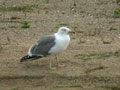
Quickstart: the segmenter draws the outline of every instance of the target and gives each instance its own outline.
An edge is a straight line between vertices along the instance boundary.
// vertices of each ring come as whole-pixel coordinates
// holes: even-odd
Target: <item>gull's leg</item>
[[[55,58],[57,63],[57,67],[59,67],[59,61],[57,55],[55,55]]]
[[[65,65],[64,64],[60,64],[58,58],[56,54],[55,57],[57,63],[57,67],[64,67]]]
[[[55,70],[56,68],[57,67],[52,67],[52,61],[50,57],[49,58],[49,68]]]

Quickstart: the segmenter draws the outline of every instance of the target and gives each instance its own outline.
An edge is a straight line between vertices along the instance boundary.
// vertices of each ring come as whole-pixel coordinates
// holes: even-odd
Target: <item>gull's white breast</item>
[[[66,51],[67,46],[69,45],[70,39],[69,35],[63,35],[55,34],[56,40],[55,38],[56,45],[55,43],[54,47],[51,48],[49,52],[51,54],[57,54],[63,52],[65,49]]]

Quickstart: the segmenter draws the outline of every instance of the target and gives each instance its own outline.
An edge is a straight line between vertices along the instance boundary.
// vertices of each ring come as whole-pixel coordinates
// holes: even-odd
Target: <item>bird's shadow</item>
[[[24,63],[24,67],[22,68],[29,70],[29,69],[32,70],[43,70],[41,69],[45,70],[43,69],[49,69],[49,68],[48,64],[44,63],[40,64],[41,63],[32,63],[26,62],[28,63]]]

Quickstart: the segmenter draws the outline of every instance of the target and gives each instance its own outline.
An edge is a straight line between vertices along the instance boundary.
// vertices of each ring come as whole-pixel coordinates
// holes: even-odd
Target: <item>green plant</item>
[[[55,88],[75,88],[79,87],[82,88],[82,86],[80,85],[60,85],[52,87]]]
[[[120,18],[120,9],[118,8],[119,9],[115,9],[112,16],[108,16],[108,18]]]
[[[15,26],[11,26],[8,28],[18,28]]]
[[[96,53],[82,54],[78,54],[73,57],[75,57],[79,58],[85,61],[93,59],[106,59],[110,57],[114,57],[112,56],[116,57],[120,57],[120,52],[115,53],[117,52],[106,52],[104,53]]]
[[[112,28],[111,26],[109,30],[111,31],[116,30],[118,29],[116,28],[112,26]]]
[[[10,39],[7,35],[7,39],[9,43],[10,41]]]
[[[120,90],[120,85],[107,85],[103,86],[100,86],[103,88],[115,90]]]
[[[12,11],[19,11],[28,12],[33,11],[33,9],[38,7],[40,5],[35,4],[34,5],[30,5],[22,6],[17,6],[5,7],[0,7],[0,12],[2,12],[9,11],[7,12]]]
[[[120,15],[120,10],[118,9],[114,11],[114,14],[119,15]]]
[[[28,22],[26,21],[24,21],[19,24],[22,24],[22,26],[20,27],[25,28],[29,28],[30,26]]]
[[[100,66],[98,67],[90,68],[85,71],[87,73],[88,73],[98,70],[102,70],[108,67]]]
[[[0,54],[2,52],[3,48],[4,47],[0,46]]]
[[[113,18],[120,18],[120,9],[116,9],[114,12]]]
[[[12,88],[14,89],[10,89],[13,90],[19,90],[16,88]]]
[[[119,4],[120,2],[120,0],[117,0],[116,3]]]

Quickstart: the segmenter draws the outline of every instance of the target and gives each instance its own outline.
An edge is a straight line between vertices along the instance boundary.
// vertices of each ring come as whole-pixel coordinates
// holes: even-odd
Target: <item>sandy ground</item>
[[[99,59],[91,56],[84,61],[84,58],[76,57],[75,56],[80,54],[84,54],[84,55],[93,53],[96,54],[113,52],[114,53],[120,50],[120,40],[119,36],[120,30],[120,18],[114,18],[114,10],[120,8],[118,3],[114,0],[14,0],[16,1],[8,0],[0,0],[0,90],[120,90],[120,57],[112,56],[105,58],[101,58]],[[40,36],[55,33],[60,26],[66,26],[75,31],[71,35],[71,42],[67,50],[59,55],[58,56],[60,63],[65,65],[65,67],[58,68],[54,70],[50,70],[48,65],[49,63],[49,59],[48,57],[40,59],[35,61],[31,61],[23,63],[20,63],[20,58],[27,54],[28,48],[38,40]],[[18,6],[22,7],[28,5],[37,5],[37,7],[33,7],[32,11],[26,12],[28,11],[11,11],[7,10],[2,12],[1,8]],[[25,29],[20,27],[23,25],[20,23],[24,21],[29,22],[30,27]],[[53,64],[56,68],[56,61],[54,57],[49,57],[53,60]]]

